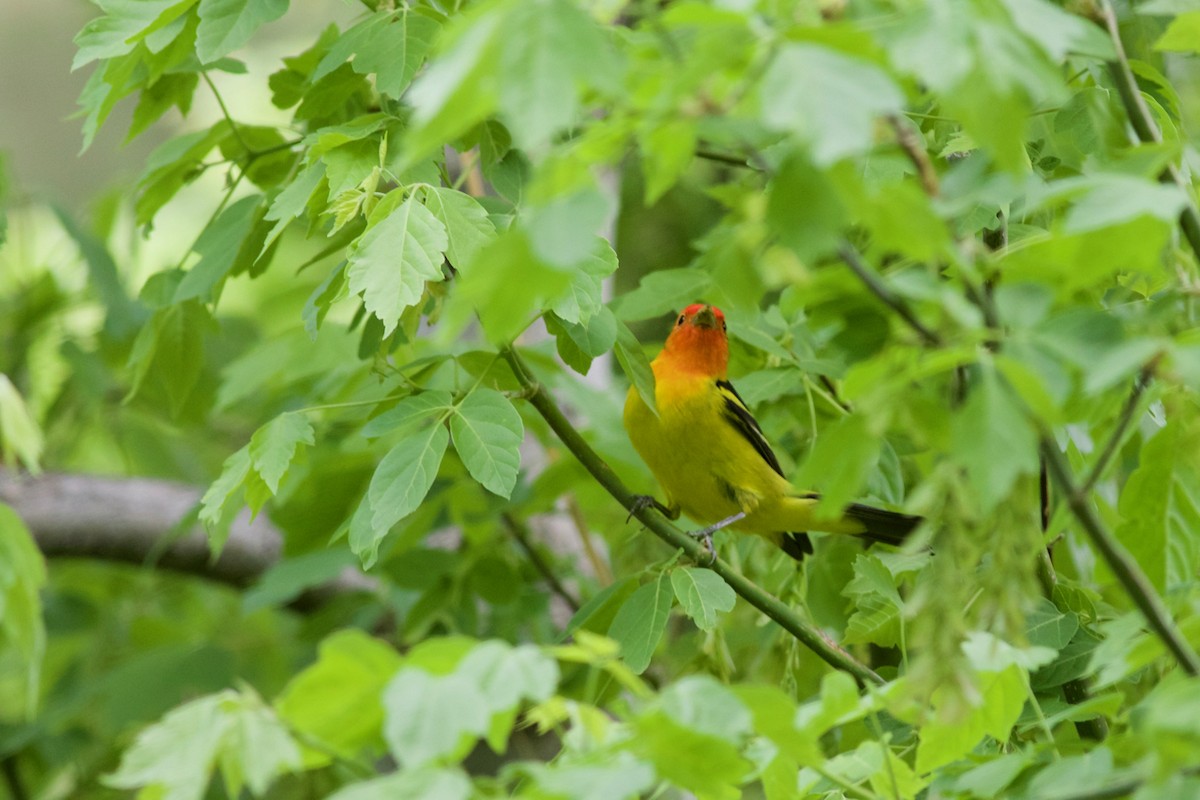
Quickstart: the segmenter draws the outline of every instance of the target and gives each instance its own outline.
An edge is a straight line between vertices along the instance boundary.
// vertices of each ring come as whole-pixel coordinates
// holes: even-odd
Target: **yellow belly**
[[[678,506],[691,519],[704,524],[716,522],[742,511],[748,516],[731,527],[768,536],[787,529],[782,506],[792,487],[772,469],[736,431],[724,428],[722,397],[706,388],[712,379],[700,377],[683,380],[673,379],[669,387],[660,382],[656,390],[657,418],[633,389],[628,394],[625,407],[625,424],[633,444],[666,493],[668,505]]]

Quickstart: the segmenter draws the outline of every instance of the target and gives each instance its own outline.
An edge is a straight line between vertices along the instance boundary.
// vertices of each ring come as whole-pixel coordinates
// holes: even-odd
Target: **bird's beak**
[[[693,316],[691,321],[693,326],[703,329],[715,329],[718,325],[716,317],[711,307],[706,305],[702,308]]]

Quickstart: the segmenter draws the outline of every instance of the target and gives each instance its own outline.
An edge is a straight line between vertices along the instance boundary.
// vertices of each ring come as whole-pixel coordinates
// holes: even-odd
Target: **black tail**
[[[779,545],[785,553],[790,556],[798,562],[802,561],[806,555],[814,553],[813,547],[810,537],[805,533],[794,533],[788,532],[783,534]]]
[[[915,528],[923,521],[922,517],[912,516],[859,504],[851,504],[845,511],[846,517],[862,523],[867,530],[859,536],[870,541],[899,546]]]

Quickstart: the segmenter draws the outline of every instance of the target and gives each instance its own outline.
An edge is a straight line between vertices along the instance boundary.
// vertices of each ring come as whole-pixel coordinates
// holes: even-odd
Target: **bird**
[[[632,511],[653,506],[673,521],[683,514],[707,526],[689,533],[702,541],[715,559],[711,534],[725,528],[751,533],[769,540],[798,562],[813,551],[808,530],[854,535],[872,541],[899,545],[923,518],[854,503],[846,507],[837,519],[817,519],[812,511],[821,498],[816,492],[799,492],[793,488],[755,418],[727,376],[729,353],[725,316],[721,310],[707,303],[694,303],[680,312],[660,354],[650,363],[655,377],[655,413],[634,386],[629,389],[622,419],[632,444],[666,494],[666,504],[649,495],[636,495]]]

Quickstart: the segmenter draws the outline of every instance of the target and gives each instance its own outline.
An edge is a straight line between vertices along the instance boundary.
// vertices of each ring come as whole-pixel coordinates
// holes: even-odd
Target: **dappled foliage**
[[[675,2],[528,0],[365,2],[358,20],[339,28],[281,0],[96,0],[101,14],[79,34],[76,66],[93,70],[80,101],[85,146],[122,100],[133,106],[131,137],[182,111],[186,126],[150,156],[137,186],[101,202],[88,223],[30,205],[0,216],[0,440],[8,466],[174,478],[209,487],[172,537],[199,523],[218,554],[247,506],[283,531],[283,558],[243,593],[148,569],[42,559],[23,521],[0,505],[0,757],[40,797],[566,797],[699,796],[954,798],[1182,797],[1200,793],[1200,444],[1199,217],[1191,176],[1200,14],[1183,4],[1011,0]],[[859,499],[927,519],[900,551],[824,535],[802,566],[755,537],[721,533],[714,565],[652,511],[628,523],[627,493],[655,490],[620,426],[626,387],[654,397],[648,362],[674,310],[700,299],[723,307],[730,327],[733,379],[799,488],[820,490],[825,514]],[[239,58],[284,13],[308,25],[305,43],[266,75]],[[350,568],[372,579],[298,610],[292,603]],[[225,98],[248,86],[272,106],[244,116]]]

